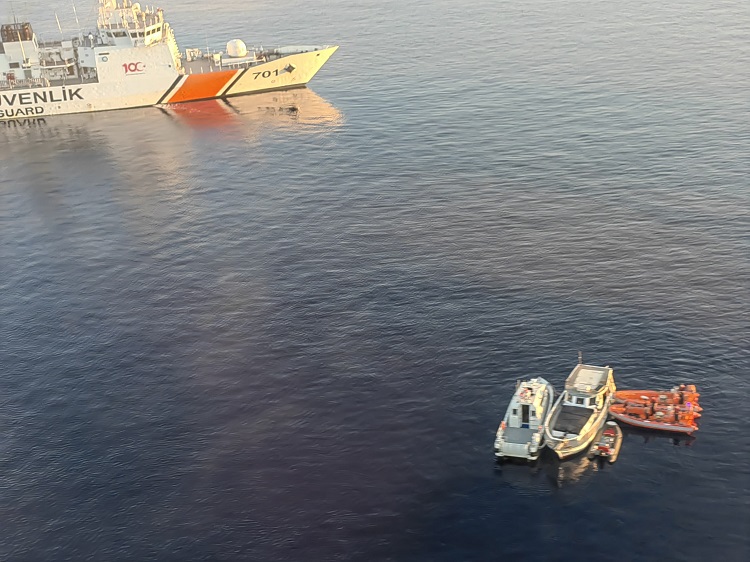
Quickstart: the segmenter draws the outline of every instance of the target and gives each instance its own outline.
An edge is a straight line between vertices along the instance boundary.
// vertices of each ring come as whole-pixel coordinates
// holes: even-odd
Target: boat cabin
[[[603,391],[609,384],[612,373],[612,369],[606,366],[602,367],[580,364],[578,364],[574,369],[567,379],[565,385],[565,390],[572,396],[583,398],[594,396]],[[576,401],[576,405],[591,405],[580,402]]]
[[[535,379],[520,383],[512,400],[507,413],[507,426],[513,428],[519,428],[535,430],[543,423],[543,418],[545,414],[545,391],[546,385],[541,384]]]
[[[600,409],[605,407],[607,386],[611,371],[610,367],[598,367],[578,364],[566,381],[563,406],[569,406],[592,409]]]

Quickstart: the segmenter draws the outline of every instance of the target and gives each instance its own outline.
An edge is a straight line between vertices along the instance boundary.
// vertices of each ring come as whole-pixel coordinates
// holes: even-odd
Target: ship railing
[[[50,84],[49,80],[45,78],[24,78],[26,79],[6,80],[0,80],[0,90],[7,89],[37,87],[48,87]]]
[[[31,87],[50,87],[69,86],[71,87],[82,84],[93,84],[99,82],[98,76],[93,75],[88,77],[76,76],[70,76],[59,79],[43,79],[42,84],[32,85]],[[21,84],[20,81],[11,81],[11,86],[7,88],[7,81],[0,81],[0,91],[6,89],[17,89],[30,87],[28,84]]]
[[[75,65],[75,59],[70,58],[63,61],[56,61],[53,59],[40,59],[40,66],[46,69],[67,68]]]

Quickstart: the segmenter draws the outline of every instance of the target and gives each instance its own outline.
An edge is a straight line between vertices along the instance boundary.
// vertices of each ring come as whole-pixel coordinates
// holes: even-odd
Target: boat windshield
[[[575,406],[568,406],[564,405],[557,418],[553,426],[553,430],[573,434],[578,434],[592,415],[592,411],[587,409]]]

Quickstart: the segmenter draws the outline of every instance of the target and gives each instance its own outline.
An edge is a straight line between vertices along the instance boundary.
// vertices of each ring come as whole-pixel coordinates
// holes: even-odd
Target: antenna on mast
[[[583,357],[582,352],[580,349],[578,352],[578,363],[581,364],[583,363]]]
[[[75,2],[72,2],[73,11],[74,13],[75,19],[77,26],[79,37],[82,38],[82,31],[80,25],[79,19],[77,13]]]
[[[55,17],[57,24],[61,36],[61,40],[63,37],[63,33],[59,19],[59,18],[56,12],[55,13]]]

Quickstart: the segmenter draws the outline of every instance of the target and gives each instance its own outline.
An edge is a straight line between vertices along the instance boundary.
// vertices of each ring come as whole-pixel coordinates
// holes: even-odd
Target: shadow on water
[[[585,451],[567,459],[561,460],[546,447],[537,461],[529,462],[519,459],[506,459],[496,462],[494,468],[495,475],[521,493],[540,494],[547,493],[554,489],[583,484],[596,473],[607,469],[613,464],[600,457],[590,459],[586,456]],[[645,444],[657,441],[671,442],[674,446],[689,447],[695,442],[695,436],[691,436],[665,432],[651,431],[621,426],[626,438],[630,440],[632,447],[636,439]]]
[[[623,431],[625,438],[634,441],[638,441],[644,444],[655,442],[664,441],[670,442],[675,446],[689,447],[693,445],[697,439],[697,435],[690,435],[645,429],[638,428],[629,426],[624,423],[619,424]]]
[[[583,484],[595,473],[602,470],[607,463],[599,459],[588,460],[584,452],[567,459],[561,460],[552,452],[545,448],[539,458],[533,462],[511,459],[496,462],[494,471],[497,476],[521,493],[547,493],[553,490],[579,484]]]

